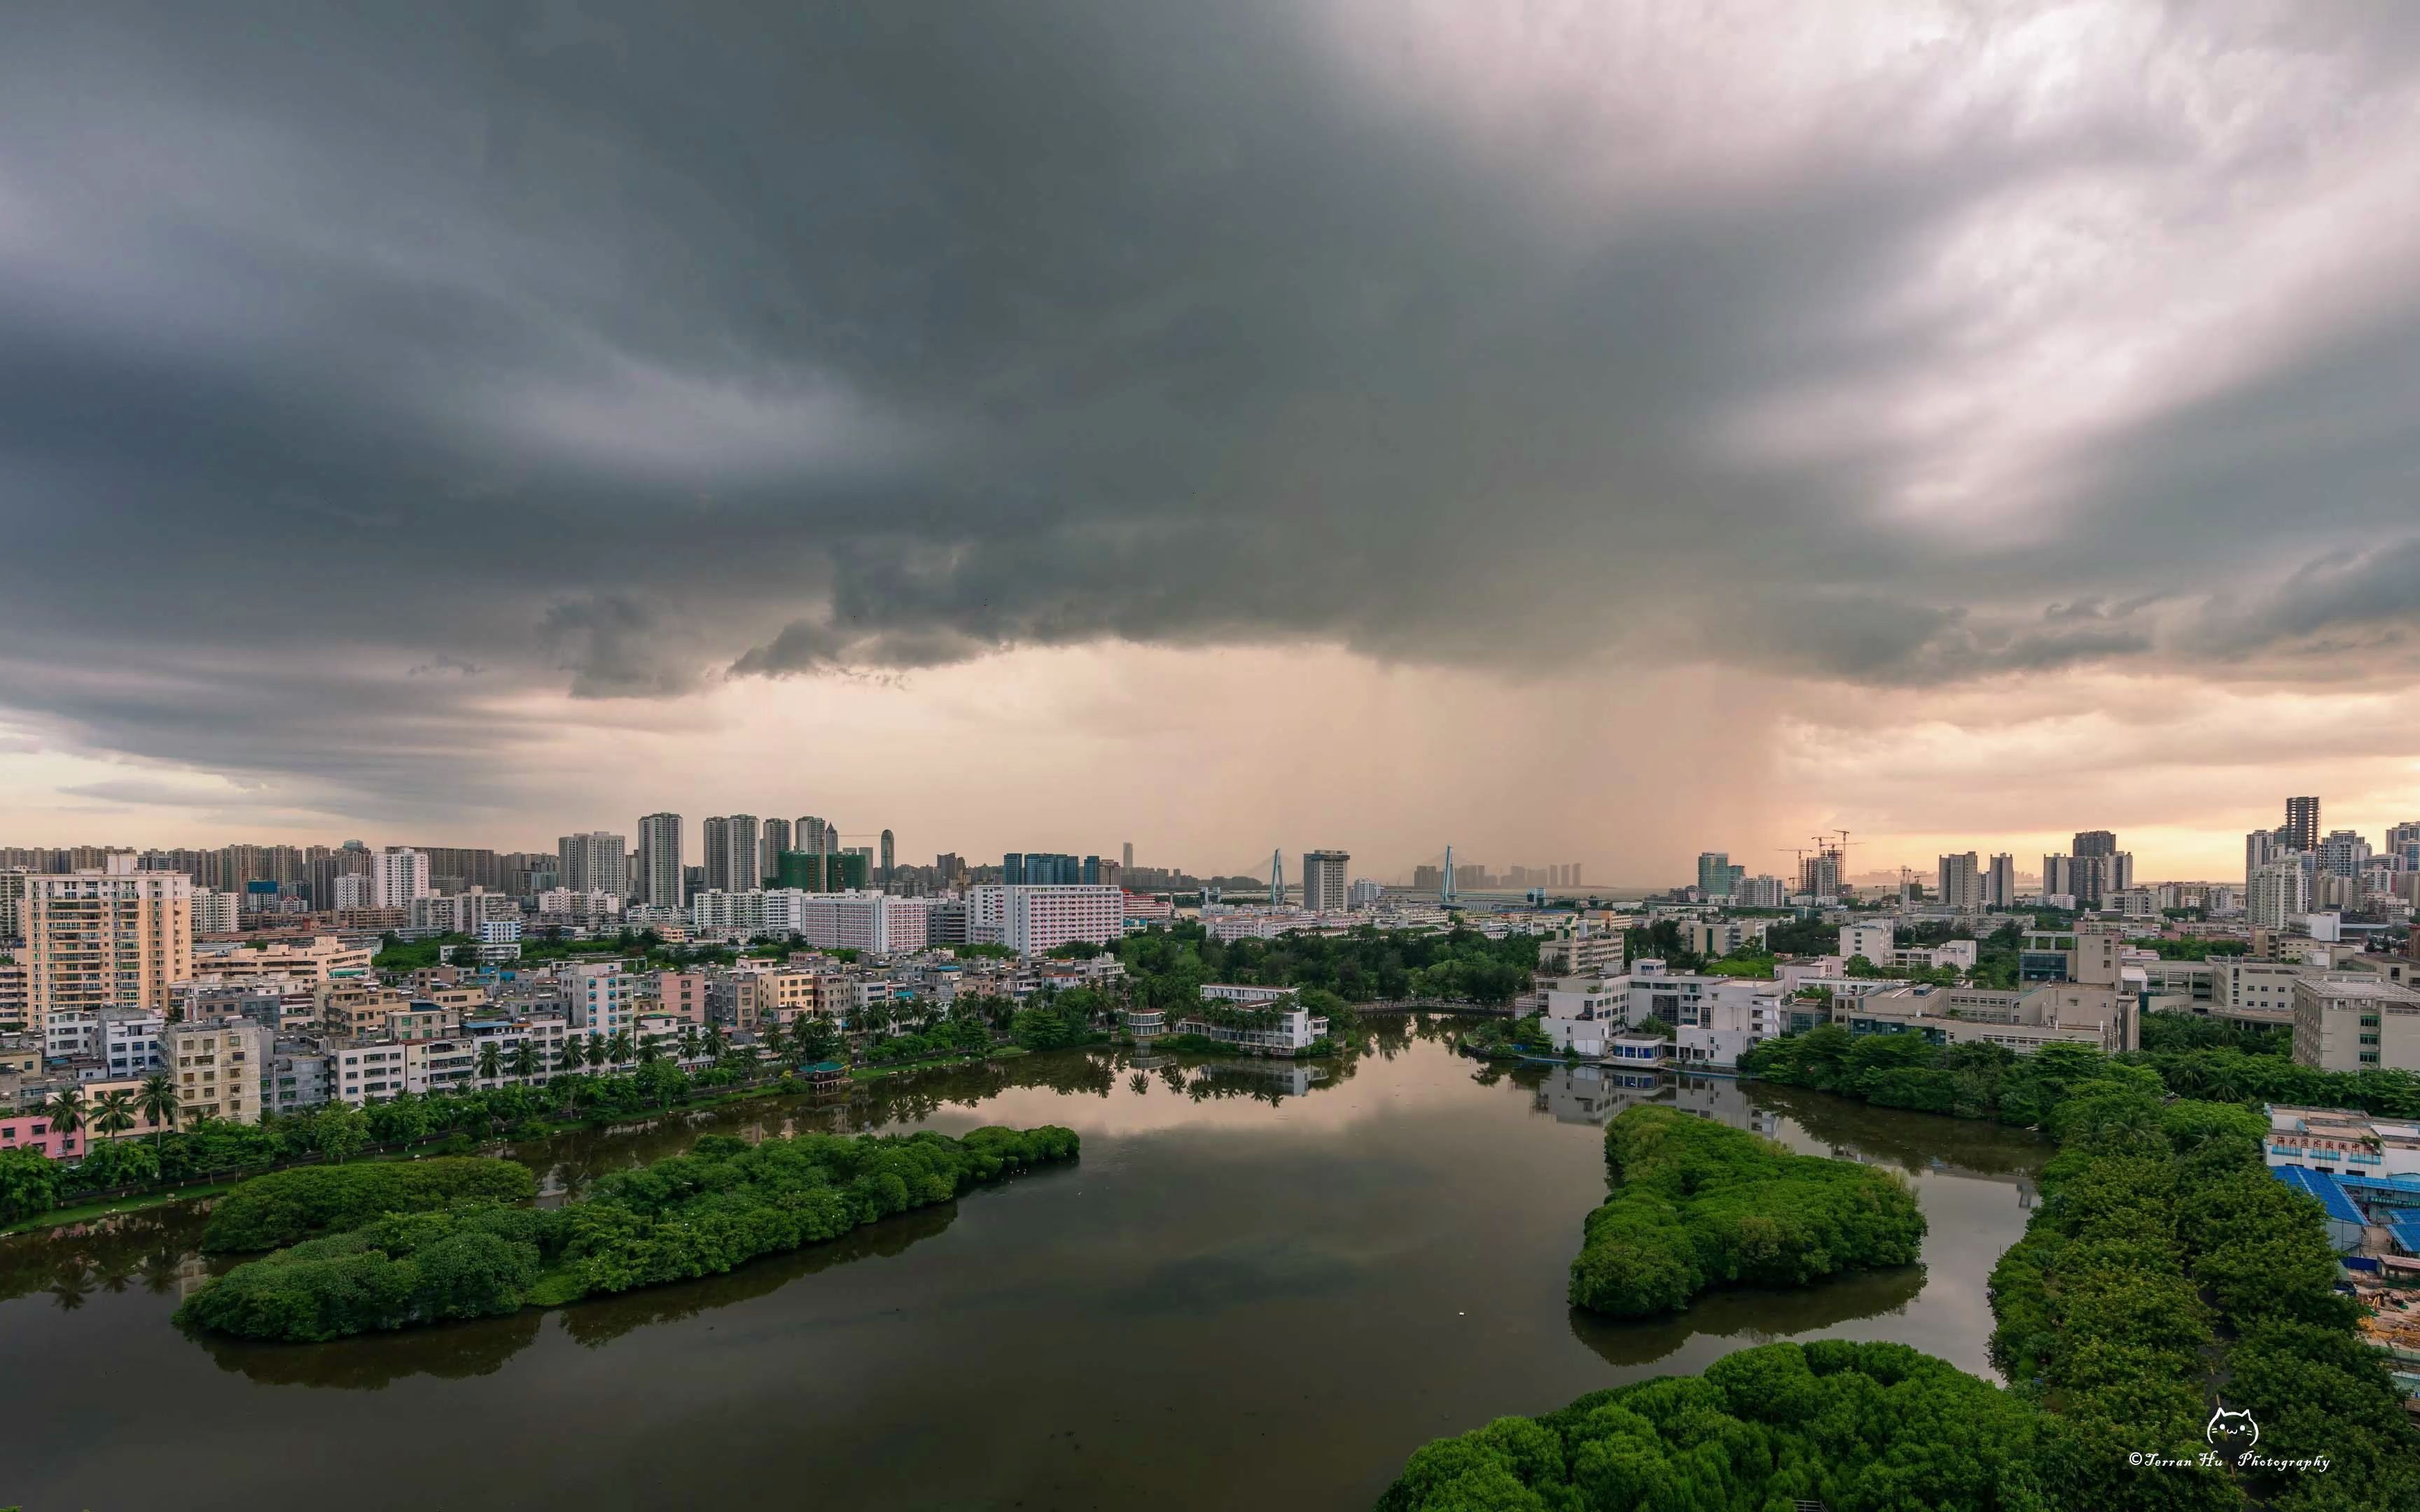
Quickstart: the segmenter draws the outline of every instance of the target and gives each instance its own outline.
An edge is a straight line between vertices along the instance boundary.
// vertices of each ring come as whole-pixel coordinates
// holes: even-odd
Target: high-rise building
[[[2420,822],[2407,822],[2388,827],[2385,837],[2384,856],[2397,870],[2408,872],[2420,871]]]
[[[1937,860],[1937,884],[1939,900],[1945,904],[1963,911],[1978,911],[1983,906],[1985,893],[1983,877],[1976,851],[1940,856]]]
[[[1702,896],[1708,899],[1727,897],[1730,892],[1730,869],[1727,852],[1699,852],[1697,862],[1697,885]]]
[[[2256,829],[2245,836],[2245,874],[2247,879],[2261,868],[2281,859],[2291,848],[2286,841],[2287,830],[2281,828],[2273,830]]]
[[[412,900],[431,895],[427,859],[425,855],[407,847],[389,847],[376,856],[374,866],[375,906],[381,908],[407,908]]]
[[[778,872],[778,859],[781,854],[793,849],[793,827],[790,821],[776,817],[764,819],[759,848],[759,873],[761,878],[770,878]]]
[[[1765,873],[1751,877],[1744,877],[1734,885],[1732,899],[1734,904],[1741,907],[1777,908],[1785,905],[1788,890],[1781,879]]]
[[[23,867],[0,868],[0,942],[18,938],[22,932],[22,909],[30,870]]]
[[[2317,850],[2320,837],[2320,798],[2316,795],[2288,797],[2286,806],[2286,821],[2280,835],[2287,846],[2293,850],[2306,852]]]
[[[2247,881],[2246,920],[2255,927],[2283,930],[2291,917],[2307,912],[2308,878],[2301,863],[2290,859],[2273,862],[2257,870]]]
[[[659,812],[644,816],[639,823],[638,873],[634,892],[643,905],[677,908],[683,905],[683,821],[678,813]]]
[[[2071,845],[2071,854],[2077,857],[2112,856],[2117,853],[2117,838],[2112,831],[2100,830],[2074,833]]]
[[[1003,886],[1084,886],[1083,859],[1070,854],[1053,853],[1006,853],[1003,857]]]
[[[132,853],[105,857],[106,867],[56,874],[27,874],[22,908],[28,1027],[39,1037],[54,1013],[138,1007],[164,1013],[171,1008],[171,985],[193,976],[193,882],[183,873],[137,871]]]
[[[895,858],[893,831],[886,827],[879,834],[879,889],[888,892],[892,887]]]
[[[1842,852],[1827,848],[1810,854],[1802,861],[1799,891],[1819,898],[1839,896],[1842,883]]]
[[[1134,847],[1132,841],[1128,841],[1123,843],[1122,857],[1122,866],[1125,871],[1131,872],[1134,866]]]
[[[1342,911],[1346,907],[1347,870],[1350,854],[1340,850],[1313,850],[1303,853],[1301,859],[1301,905],[1309,911]]]
[[[2017,895],[2017,886],[2012,854],[1994,853],[1983,881],[1984,904],[1987,908],[2003,909],[2014,906]]]
[[[999,943],[1025,956],[1042,954],[1061,944],[1080,940],[1099,944],[1111,943],[1123,935],[1125,899],[1122,889],[1114,886],[979,886],[970,889],[967,905],[970,937],[979,943]]]
[[[763,879],[757,871],[761,863],[758,820],[753,815],[738,814],[707,818],[704,824],[704,855],[706,888],[730,892],[742,892],[760,888]]]
[[[620,898],[629,894],[627,840],[620,834],[600,830],[559,837],[557,850],[557,885],[576,891],[610,893]]]
[[[797,850],[819,856],[837,847],[837,837],[831,825],[823,818],[810,815],[799,817],[795,822],[791,841]]]
[[[2336,830],[2329,833],[2319,841],[2316,850],[2319,870],[2328,874],[2340,877],[2356,877],[2367,865],[2372,853],[2368,841],[2353,830]]]
[[[2076,895],[2075,869],[2073,857],[2064,854],[2045,854],[2042,864],[2042,894],[2045,900],[2063,896],[2072,898]]]

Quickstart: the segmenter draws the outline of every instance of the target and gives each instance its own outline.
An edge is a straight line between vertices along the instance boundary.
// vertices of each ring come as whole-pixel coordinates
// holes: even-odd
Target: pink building
[[[53,1132],[49,1114],[42,1111],[0,1115],[0,1149],[33,1149],[55,1160],[80,1158],[85,1152],[84,1132],[80,1129],[63,1132]]]
[[[654,975],[660,1011],[702,1026],[706,1022],[707,996],[707,979],[704,972],[659,971]]]

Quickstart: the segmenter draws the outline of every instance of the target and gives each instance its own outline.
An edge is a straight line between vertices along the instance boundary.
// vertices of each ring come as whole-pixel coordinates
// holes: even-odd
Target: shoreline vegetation
[[[257,1340],[312,1342],[456,1319],[495,1316],[724,1273],[758,1257],[801,1248],[1037,1167],[1077,1159],[1079,1136],[1058,1125],[1018,1131],[995,1125],[954,1138],[933,1133],[847,1137],[809,1133],[751,1144],[729,1136],[706,1135],[690,1152],[598,1178],[582,1196],[557,1209],[540,1210],[477,1197],[418,1212],[396,1213],[278,1250],[203,1285],[175,1313],[179,1327]],[[266,1202],[260,1231],[344,1209],[333,1199],[294,1212]]]
[[[1610,1196],[1585,1219],[1583,1249],[1571,1267],[1570,1300],[1574,1305],[1616,1318],[1653,1318],[1684,1310],[1695,1296],[1724,1286],[1803,1287],[1847,1269],[1881,1270],[1916,1263],[1927,1226],[1907,1182],[1896,1173],[1849,1161],[1797,1154],[1752,1133],[1663,1107],[1635,1106],[1614,1118],[1604,1135]]]
[[[2002,1389],[1904,1347],[1818,1341],[1738,1351],[1696,1377],[1668,1377],[1587,1396],[1544,1418],[1510,1418],[1418,1449],[1379,1504],[1382,1512],[1552,1512],[1595,1506],[1768,1508],[1811,1499],[1835,1507],[1942,1508],[1947,1512],[2325,1512],[2420,1507],[2420,1443],[2382,1360],[2357,1333],[2360,1304],[2335,1289],[2337,1266],[2318,1203],[2273,1180],[2261,1154],[2266,1119],[2242,1103],[2175,1096],[2180,1071],[2237,1073],[2223,1094],[2290,1075],[2232,1049],[2119,1059],[2074,1046],[2049,1046],[2030,1057],[1950,1053],[1892,1038],[1820,1029],[1754,1046],[1743,1072],[1889,1106],[2044,1129],[2058,1145],[2024,1237],[2001,1257],[1991,1275],[1992,1359],[2010,1383]],[[2252,1413],[2261,1428],[2258,1461],[2204,1460],[2209,1417],[2220,1407]],[[2401,1097],[2400,1085],[2366,1076],[2358,1090],[2384,1101]]]

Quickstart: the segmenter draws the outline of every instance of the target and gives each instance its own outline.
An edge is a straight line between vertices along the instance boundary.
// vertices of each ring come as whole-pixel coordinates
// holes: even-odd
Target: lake
[[[132,1217],[115,1233],[0,1241],[1,1501],[37,1512],[94,1507],[588,1508],[652,1504],[1187,1509],[1368,1507],[1419,1443],[1508,1414],[1547,1412],[1591,1389],[1701,1367],[1724,1352],[1781,1337],[1897,1339],[1987,1376],[1988,1272],[2023,1228],[2048,1144],[2021,1133],[1716,1078],[1653,1078],[1628,1088],[1587,1069],[1492,1067],[1459,1057],[1426,1025],[1342,1066],[1180,1061],[1066,1051],[861,1090],[844,1106],[758,1103],[644,1131],[568,1134],[518,1150],[558,1192],[609,1167],[675,1152],[701,1134],[1067,1124],[1084,1137],[1083,1159],[721,1277],[544,1313],[306,1347],[194,1343],[167,1318],[208,1270],[189,1250],[199,1218],[178,1209]],[[1906,1172],[1931,1221],[1923,1265],[1781,1293],[1718,1293],[1674,1320],[1620,1325],[1573,1314],[1562,1300],[1584,1214],[1604,1196],[1603,1119],[1637,1100],[1691,1108],[1810,1152],[1849,1155]]]

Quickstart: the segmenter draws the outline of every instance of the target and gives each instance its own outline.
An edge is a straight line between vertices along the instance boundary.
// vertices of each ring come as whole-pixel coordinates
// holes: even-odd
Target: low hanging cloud
[[[2420,404],[2420,41],[2403,8],[1869,6],[1818,26],[1791,6],[1112,3],[822,8],[566,2],[534,8],[245,17],[174,5],[55,8],[14,21],[0,74],[0,508],[10,521],[0,712],[45,740],[364,794],[440,794],[469,751],[511,793],[512,700],[690,700],[730,679],[905,674],[1039,647],[1335,645],[1383,663],[1488,667],[1534,645],[1892,690],[2125,668],[2222,684],[2310,664],[2391,681],[2420,662],[2414,407]],[[434,750],[390,721],[398,667]]]

